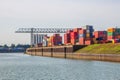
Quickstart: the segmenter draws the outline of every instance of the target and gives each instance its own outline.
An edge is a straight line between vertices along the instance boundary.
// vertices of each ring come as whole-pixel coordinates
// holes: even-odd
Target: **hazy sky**
[[[16,43],[21,43],[25,44],[30,43],[30,35],[28,34],[17,34],[13,33],[19,28],[26,27],[54,27],[78,27],[83,26],[87,24],[93,25],[95,29],[100,30],[104,30],[108,27],[115,26],[119,26],[120,28],[120,0],[0,0],[0,40],[0,44],[9,44],[13,43],[18,44]]]

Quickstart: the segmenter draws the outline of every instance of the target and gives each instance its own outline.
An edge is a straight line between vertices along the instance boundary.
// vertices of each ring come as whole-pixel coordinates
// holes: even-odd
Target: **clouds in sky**
[[[0,0],[0,26],[1,26],[5,26],[3,28],[1,27],[0,32],[1,33],[0,35],[2,38],[2,34],[11,34],[12,37],[13,35],[14,40],[10,39],[12,38],[4,37],[4,38],[0,40],[0,42],[7,43],[8,41],[6,40],[10,40],[9,43],[11,43],[15,40],[16,43],[20,42],[24,42],[23,43],[30,41],[28,39],[23,41],[18,40],[18,36],[11,32],[14,32],[14,30],[22,26],[23,27],[27,27],[37,25],[41,25],[45,24],[47,26],[53,25],[57,27],[57,25],[65,25],[70,27],[79,26],[87,24],[91,24],[95,26],[96,29],[106,28],[110,26],[118,26],[120,25],[119,20],[120,22],[120,0]],[[25,36],[27,35],[22,35],[22,34],[20,35]],[[7,32],[4,31],[8,30],[7,31]]]

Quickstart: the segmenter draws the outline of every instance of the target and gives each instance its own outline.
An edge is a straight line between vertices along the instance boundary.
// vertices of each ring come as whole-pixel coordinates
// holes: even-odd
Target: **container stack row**
[[[51,36],[50,37],[48,40],[48,46],[55,46],[63,44],[62,43],[62,36],[59,35],[61,34],[53,34],[55,35]]]
[[[95,31],[94,34],[93,42],[97,44],[98,43],[106,43],[107,41],[107,31]]]
[[[114,42],[112,43],[116,43],[120,42],[120,28],[110,28],[106,31],[108,31],[108,40]]]
[[[83,26],[82,28],[77,28],[70,30],[66,31],[66,33],[64,35],[64,45],[87,45],[96,44],[100,44],[109,42],[113,41],[111,42],[116,43],[120,42],[120,28],[108,28],[107,31],[95,31],[93,27],[94,26],[89,25],[85,25],[87,26]],[[53,34],[52,36],[48,37],[47,35],[37,36],[35,34],[34,38],[34,42],[35,44],[38,43],[38,46],[55,46],[62,45],[62,36],[59,35],[61,34]],[[42,40],[43,38],[43,42]]]
[[[89,45],[93,44],[93,39],[92,41],[93,37],[93,33],[94,31],[93,26],[89,25],[87,25],[83,27],[86,31],[86,32],[85,36],[86,34],[85,41],[85,45]]]
[[[94,31],[93,26],[87,25],[82,28],[76,28],[72,30],[68,31],[64,34],[64,43],[65,45],[70,44],[74,45],[78,44],[83,45],[88,45],[93,44],[93,39],[92,41],[93,37],[93,33]]]
[[[108,40],[116,39],[115,38],[115,28],[109,28],[107,31],[108,36]]]

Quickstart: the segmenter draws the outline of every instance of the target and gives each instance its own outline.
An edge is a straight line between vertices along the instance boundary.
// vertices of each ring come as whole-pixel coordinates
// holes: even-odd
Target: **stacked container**
[[[79,31],[83,28],[74,28],[76,29],[72,29],[74,30],[72,31],[76,33],[75,44],[78,43],[79,43]]]
[[[107,30],[108,36],[108,40],[116,39],[115,38],[115,28],[110,28]]]
[[[60,34],[55,34],[49,38],[48,46],[55,46],[63,44],[62,43],[62,36],[61,38]]]
[[[120,28],[116,28],[115,31],[115,36],[116,34],[115,38],[120,39]]]
[[[71,32],[70,34],[71,40],[71,44],[74,45],[75,45],[78,34],[77,32]]]
[[[66,45],[70,43],[71,41],[70,37],[70,33],[66,33],[65,35],[64,33],[64,44]]]
[[[79,43],[79,30],[83,29],[81,28],[75,28],[75,30],[74,28],[72,32],[70,32],[70,39],[72,40],[70,40],[72,45],[74,45],[78,43]]]
[[[86,30],[85,29],[81,29],[79,32],[79,43],[80,45],[84,45],[85,43],[85,39],[86,35],[84,34],[86,34]]]
[[[93,42],[96,43],[96,42],[99,43],[105,43],[107,40],[107,31],[95,31],[94,34]]]
[[[93,33],[94,31],[93,26],[89,25],[87,25],[83,27],[85,28],[83,29],[86,29],[86,36],[85,41],[85,45],[89,45],[93,43]]]

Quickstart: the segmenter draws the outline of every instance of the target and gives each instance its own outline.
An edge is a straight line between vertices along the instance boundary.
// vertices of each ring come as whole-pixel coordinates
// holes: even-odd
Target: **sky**
[[[21,34],[17,33],[16,35],[15,31],[19,28],[32,28],[30,27],[39,28],[62,28],[73,28],[80,27],[86,25],[93,25],[96,31],[97,30],[105,30],[109,27],[120,27],[120,0],[0,0],[0,45],[6,44],[10,45],[11,44],[29,44],[30,42],[30,34]]]

